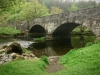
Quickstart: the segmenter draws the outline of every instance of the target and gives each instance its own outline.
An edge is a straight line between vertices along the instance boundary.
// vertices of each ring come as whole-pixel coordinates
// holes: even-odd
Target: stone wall
[[[26,21],[22,21],[15,23],[14,24],[15,28],[25,31],[25,30],[29,30],[35,25],[40,25],[46,30],[46,34],[52,34],[59,26],[64,24],[67,23],[74,23],[78,24],[83,25],[91,30],[94,34],[94,35],[99,36],[100,36],[100,7],[93,7],[95,8],[84,9],[70,12],[66,12],[59,14],[57,14],[53,15],[40,18],[32,19],[29,21],[29,23]]]

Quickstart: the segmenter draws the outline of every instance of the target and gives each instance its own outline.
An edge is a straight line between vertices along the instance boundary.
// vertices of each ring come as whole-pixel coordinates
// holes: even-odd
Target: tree
[[[75,4],[71,4],[73,5],[69,8],[69,11],[75,11],[79,9]]]
[[[44,4],[41,4],[37,1],[39,0],[32,0],[26,4],[26,6],[21,10],[23,11],[20,11],[19,15],[20,13],[20,19],[24,20],[27,19],[35,18],[45,16],[49,14],[49,10],[48,9]]]
[[[25,3],[26,5],[26,0],[0,0],[0,14],[1,12],[0,16],[4,17],[3,18],[2,21],[3,19],[2,23],[3,25],[4,21],[6,22],[7,21],[13,21],[17,19],[18,18],[18,14],[21,10],[23,6],[24,8]]]
[[[20,9],[26,1],[27,0],[0,0],[0,7],[2,11],[6,11],[6,12],[10,11],[14,13],[19,11]]]
[[[50,13],[51,15],[56,14],[62,13],[63,11],[64,10],[57,7],[53,6],[51,8],[51,12]]]

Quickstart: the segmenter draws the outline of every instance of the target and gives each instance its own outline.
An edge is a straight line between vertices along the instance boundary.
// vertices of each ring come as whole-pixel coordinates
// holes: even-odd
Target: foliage
[[[74,4],[71,4],[73,5],[69,8],[69,11],[75,11],[80,9]]]
[[[57,7],[53,6],[52,5],[50,13],[51,15],[55,14],[59,14],[63,12],[63,10]]]
[[[92,42],[88,42],[86,45],[86,46],[90,46],[94,44]]]
[[[24,4],[26,1],[27,0],[5,0],[7,1],[3,0],[0,0],[0,7],[2,11],[4,11],[13,13],[20,12],[18,11],[22,9],[21,8]]]
[[[47,64],[49,64],[49,61],[47,57],[45,56],[41,56],[41,60],[45,62]]]
[[[82,33],[80,34],[84,33],[88,33],[90,30],[87,28],[81,25],[79,26],[78,26],[74,29],[73,29],[72,33]]]
[[[0,27],[6,26],[7,24],[6,19],[5,21],[5,16],[2,16],[2,14],[0,14]]]
[[[17,13],[15,14],[14,14],[7,18],[7,21],[11,21],[9,22],[14,21],[18,20],[19,14]]]
[[[34,41],[37,42],[44,41],[45,39],[45,37],[40,37],[42,38],[34,38]]]
[[[91,34],[92,32],[86,27],[82,25],[79,25],[81,26],[77,26],[74,30],[73,28],[72,34],[89,34],[87,33]]]
[[[37,1],[39,0],[31,0],[31,1],[27,3],[25,7],[23,8],[19,14],[20,14],[20,19],[28,19],[35,18],[48,15],[49,13],[48,12],[48,8],[43,4],[41,4]]]
[[[1,19],[2,20],[1,23],[2,23],[2,25],[5,25],[5,22],[7,22],[7,21],[14,21],[20,19],[18,17],[19,12],[21,11],[25,4],[26,4],[26,0],[7,0],[5,1],[5,0],[0,1],[0,9],[2,10],[0,12],[1,13],[0,16],[2,16],[3,17],[3,19]],[[6,21],[4,22],[4,21]]]
[[[20,33],[20,31],[9,26],[7,27],[0,27],[0,34],[2,34],[13,35],[19,33]]]

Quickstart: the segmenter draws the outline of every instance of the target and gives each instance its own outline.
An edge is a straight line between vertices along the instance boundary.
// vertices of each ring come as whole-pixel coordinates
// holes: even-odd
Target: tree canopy
[[[73,5],[69,8],[69,11],[75,11],[79,9],[75,4],[71,4]]]
[[[37,1],[39,0],[30,0],[32,1],[28,2],[27,3],[24,7],[19,13],[19,19],[23,20],[28,19],[35,18],[48,15],[49,14],[49,10],[48,9],[44,4],[41,4]]]

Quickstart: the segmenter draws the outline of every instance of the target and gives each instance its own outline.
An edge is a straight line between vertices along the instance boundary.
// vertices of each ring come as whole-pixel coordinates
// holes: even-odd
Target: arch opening
[[[36,37],[34,38],[40,37],[44,37],[46,34],[46,32],[44,28],[40,25],[36,25],[32,27],[29,31],[29,36],[32,37]]]
[[[67,36],[65,37],[69,36],[71,31],[75,28],[81,24],[71,23],[66,23],[64,24],[63,24],[56,29],[53,33],[53,35],[52,33],[53,37],[64,37]]]

